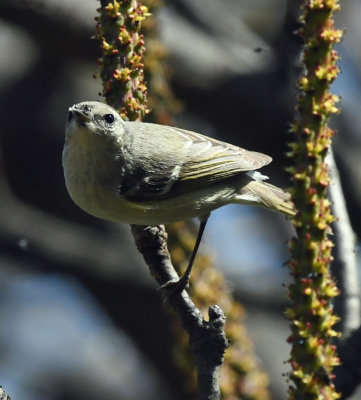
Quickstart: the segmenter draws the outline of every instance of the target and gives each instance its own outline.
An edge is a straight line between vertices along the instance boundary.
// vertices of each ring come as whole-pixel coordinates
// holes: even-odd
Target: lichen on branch
[[[333,46],[342,39],[343,32],[334,28],[333,13],[339,10],[338,0],[306,0],[303,4],[299,34],[304,41],[303,56],[304,72],[298,82],[298,101],[295,120],[291,127],[294,140],[290,145],[289,156],[292,160],[292,166],[288,168],[293,184],[291,191],[298,212],[292,220],[298,236],[290,241],[291,258],[289,264],[294,281],[289,287],[289,295],[294,304],[286,311],[291,325],[291,333],[289,340],[292,345],[290,364],[292,369],[290,373],[290,399],[307,399],[328,400],[340,398],[334,387],[332,370],[339,362],[332,340],[339,334],[332,328],[339,318],[333,314],[332,299],[338,295],[338,290],[330,274],[331,251],[334,243],[329,239],[330,224],[334,219],[331,213],[330,202],[327,197],[327,190],[330,180],[325,159],[335,132],[328,126],[330,116],[339,112],[337,105],[339,97],[330,93],[330,86],[339,73],[337,62],[339,57]]]

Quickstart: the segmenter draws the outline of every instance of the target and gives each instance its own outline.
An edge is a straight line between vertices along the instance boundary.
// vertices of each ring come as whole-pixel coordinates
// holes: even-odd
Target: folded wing
[[[138,201],[145,200],[155,200],[183,194],[221,181],[246,172],[255,170],[272,162],[271,157],[261,153],[248,151],[239,147],[192,132],[176,128],[151,124],[142,124],[135,122],[129,122],[127,126],[134,139],[132,149],[137,154],[133,159],[138,161],[131,166],[130,177],[120,188],[120,194]]]

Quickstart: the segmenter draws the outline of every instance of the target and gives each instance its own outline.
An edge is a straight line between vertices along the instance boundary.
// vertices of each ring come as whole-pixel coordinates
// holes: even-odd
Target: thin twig
[[[224,358],[224,354],[229,344],[224,331],[225,320],[225,316],[221,309],[217,306],[210,307],[208,313],[209,317],[209,321],[205,321],[200,311],[193,303],[185,290],[180,293],[173,295],[166,301],[179,316],[185,329],[189,335],[189,341],[196,358],[198,375],[198,400],[216,400],[220,398],[219,378],[220,370]],[[146,226],[132,225],[131,229],[134,236],[138,249],[143,256],[149,268],[151,273],[160,285],[179,278],[171,262],[169,253],[167,247],[167,235],[164,226]]]

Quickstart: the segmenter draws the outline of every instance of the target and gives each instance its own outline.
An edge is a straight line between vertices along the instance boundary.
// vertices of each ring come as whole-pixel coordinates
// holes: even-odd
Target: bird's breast
[[[91,144],[84,145],[79,137],[72,137],[73,142],[68,140],[63,151],[63,165],[66,187],[73,201],[84,210],[93,215],[104,213],[103,209],[107,209],[107,198],[116,195],[120,170],[117,174],[117,166],[116,152],[108,148],[95,147]]]

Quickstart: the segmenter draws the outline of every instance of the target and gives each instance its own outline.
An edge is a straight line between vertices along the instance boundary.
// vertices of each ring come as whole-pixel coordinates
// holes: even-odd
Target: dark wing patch
[[[137,168],[125,177],[119,190],[119,192],[122,196],[135,200],[155,200],[169,197],[169,191],[178,178],[177,169],[173,166],[162,166],[156,169],[152,169],[151,173],[147,172],[142,168]],[[181,170],[179,166],[178,171]]]

